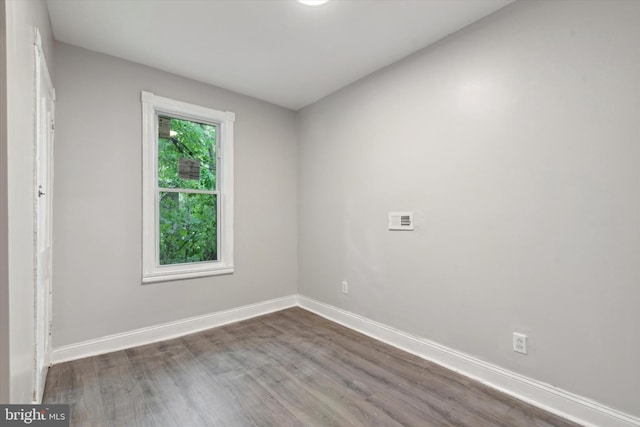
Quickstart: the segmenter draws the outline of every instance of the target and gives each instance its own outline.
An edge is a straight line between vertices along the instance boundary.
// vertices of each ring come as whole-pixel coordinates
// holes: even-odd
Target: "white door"
[[[46,62],[41,47],[39,32],[36,32],[35,55],[36,128],[35,199],[35,260],[36,264],[35,289],[35,337],[36,343],[35,350],[34,401],[39,403],[41,401],[50,360],[51,346],[51,319],[52,265],[52,219],[53,157],[55,92],[50,79]]]

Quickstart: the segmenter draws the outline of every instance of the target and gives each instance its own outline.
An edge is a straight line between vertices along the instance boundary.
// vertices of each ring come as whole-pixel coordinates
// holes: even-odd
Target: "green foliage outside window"
[[[216,189],[216,126],[181,119],[171,118],[171,134],[158,137],[159,232],[159,251],[160,265],[213,261],[217,259],[217,195],[213,193]],[[191,192],[188,190],[200,190],[212,193]],[[181,191],[162,191],[172,189]]]

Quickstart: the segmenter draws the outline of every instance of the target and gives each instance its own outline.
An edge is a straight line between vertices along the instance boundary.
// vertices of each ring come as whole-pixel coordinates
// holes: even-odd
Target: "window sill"
[[[143,284],[180,280],[212,276],[232,274],[234,270],[233,266],[226,266],[213,269],[202,270],[198,271],[188,270],[165,272],[160,272],[144,274],[142,280]]]

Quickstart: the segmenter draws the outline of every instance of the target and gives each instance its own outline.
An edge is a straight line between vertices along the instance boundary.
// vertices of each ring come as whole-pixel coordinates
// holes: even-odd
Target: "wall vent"
[[[388,226],[389,230],[414,230],[413,212],[389,212],[389,224]]]

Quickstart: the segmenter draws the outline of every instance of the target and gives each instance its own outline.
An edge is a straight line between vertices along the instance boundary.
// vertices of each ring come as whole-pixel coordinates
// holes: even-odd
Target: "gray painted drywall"
[[[10,381],[10,402],[15,403],[31,402],[33,393],[34,333],[33,211],[34,183],[33,179],[34,163],[34,66],[34,27],[39,28],[42,37],[44,53],[48,64],[52,64],[54,53],[52,42],[53,38],[46,5],[44,0],[23,1],[19,0],[6,1],[7,70],[7,189],[8,211],[8,257]]]
[[[57,347],[122,332],[294,294],[297,286],[297,159],[295,114],[289,110],[147,67],[64,44],[56,44],[57,127],[55,149],[54,228],[54,318],[53,345]],[[141,111],[140,90],[208,107],[235,112],[235,274],[146,285],[141,285]]]
[[[299,112],[299,184],[299,293],[434,341],[527,376],[595,400],[636,416],[640,415],[640,267],[640,120],[640,2],[616,1],[522,2],[513,4],[494,15]],[[388,211],[415,210],[415,232],[391,232],[386,229]],[[515,330],[529,335],[529,354],[524,356],[511,351],[511,335]],[[340,294],[340,280],[349,281],[350,295]]]
[[[6,128],[7,124],[6,61],[6,0],[0,0],[0,403],[8,403],[10,393],[9,332],[9,293],[8,270],[8,209],[7,186],[7,133]]]

